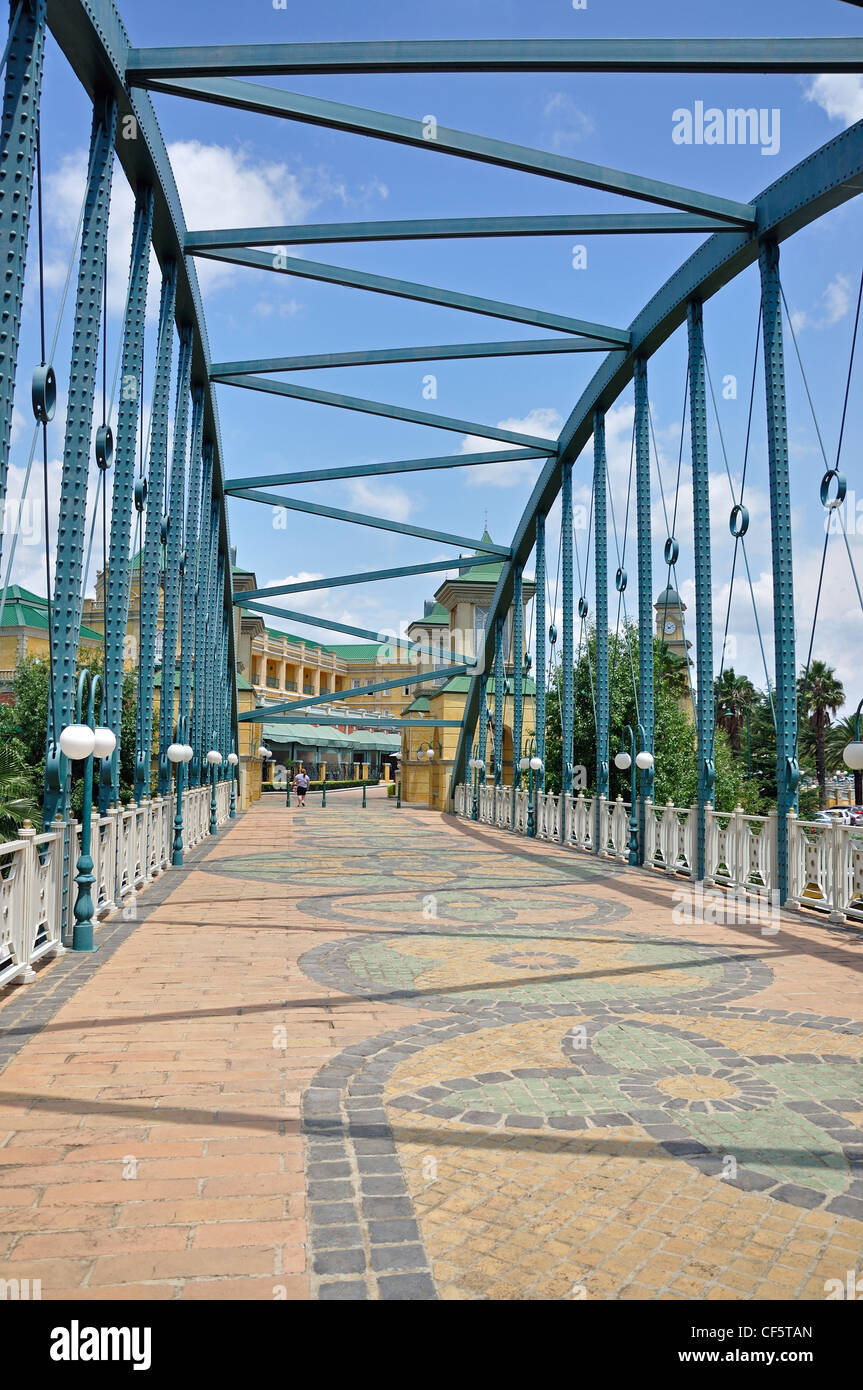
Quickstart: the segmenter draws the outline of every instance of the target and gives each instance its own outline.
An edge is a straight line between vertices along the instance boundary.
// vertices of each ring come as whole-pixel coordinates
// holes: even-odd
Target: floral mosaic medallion
[[[375,934],[314,948],[300,959],[301,969],[314,980],[353,994],[390,998],[432,1009],[558,1008],[569,1003],[601,1003],[614,1008],[632,1001],[670,997],[688,1002],[729,1000],[769,982],[769,968],[735,953],[680,941],[655,941],[593,928],[589,920],[578,928],[509,925],[505,908],[491,906],[485,893],[480,904],[464,903],[462,894],[451,915],[457,930],[442,929],[439,919],[427,929],[390,935]],[[580,898],[580,908],[601,917],[604,905]],[[471,909],[480,920],[475,925],[468,920]]]

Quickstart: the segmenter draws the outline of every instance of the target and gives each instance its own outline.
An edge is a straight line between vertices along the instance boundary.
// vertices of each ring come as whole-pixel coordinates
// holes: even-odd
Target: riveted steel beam
[[[247,489],[302,483],[320,482],[343,478],[373,476],[481,465],[544,458],[547,454],[534,449],[492,450],[430,458],[300,471],[254,477],[230,479],[225,483],[224,490],[228,497],[236,492],[244,493]]]
[[[797,710],[795,627],[789,457],[781,292],[778,243],[768,238],[762,244],[759,257],[761,289],[767,421],[773,587],[777,780],[777,882],[781,904],[787,899],[789,883],[789,815],[798,809]]]
[[[474,435],[520,445],[548,454],[556,451],[556,442],[539,437],[491,426],[375,401],[252,376],[220,377],[222,383],[317,404],[379,416],[462,434]]]
[[[195,255],[228,263],[387,295],[531,325],[599,339],[604,343],[628,344],[628,334],[618,329],[567,316],[428,285],[302,259],[279,253],[268,253],[252,250],[199,251]]]
[[[546,703],[546,551],[545,516],[540,512],[535,519],[535,583],[536,587],[535,610],[535,638],[536,736],[537,754],[543,765],[537,775],[537,785],[539,792],[545,788]]]
[[[202,449],[202,479],[196,549],[188,552],[194,578],[195,630],[192,681],[193,695],[190,743],[195,753],[189,767],[191,785],[200,785],[205,770],[202,766],[202,746],[205,735],[204,718],[205,713],[206,659],[206,632],[208,612],[211,539],[210,531],[213,481],[213,444],[207,439]]]
[[[459,556],[449,560],[432,562],[427,564],[395,567],[377,571],[366,571],[353,574],[311,580],[248,591],[237,592],[234,596],[234,603],[241,606],[251,599],[265,598],[326,588],[331,588],[456,569],[463,570],[490,564],[487,552],[479,555]]]
[[[84,545],[93,415],[93,396],[100,349],[100,320],[103,302],[108,222],[111,192],[116,105],[110,97],[95,104],[92,118],[70,368],[50,634],[54,688],[49,694],[46,768],[42,817],[47,827],[59,810],[65,819],[68,811],[68,769],[52,744],[63,727],[74,722],[79,638],[82,611]]]
[[[574,684],[573,520],[572,485],[572,461],[564,461],[561,466],[562,627],[562,664],[561,709],[562,755],[561,787],[564,800],[561,807],[561,837],[564,844],[567,838],[568,812],[566,801],[573,788]]]
[[[294,498],[288,498],[258,490],[241,491],[233,490],[233,496],[275,507],[341,520],[364,526],[437,541],[458,546],[465,545],[488,554],[500,556],[508,553],[506,547],[501,547],[457,535],[398,522],[389,519],[348,511]]]
[[[643,730],[643,745],[636,751],[654,752],[655,720],[655,700],[653,646],[653,600],[651,522],[650,426],[646,358],[638,357],[635,363],[635,457],[638,554],[639,721]],[[646,799],[653,799],[654,785],[653,767],[639,771],[639,863],[644,863],[646,839]]]
[[[474,72],[685,73],[807,73],[863,71],[863,41],[858,37],[787,37],[546,38],[370,41],[196,46],[129,49],[125,74],[130,84],[173,76],[249,74],[259,76],[300,74]]]
[[[104,814],[109,802],[120,803],[120,743],[125,644],[129,602],[129,555],[138,424],[140,411],[141,377],[154,194],[149,186],[141,186],[137,191],[133,230],[129,287],[125,314],[112,503],[111,531],[108,566],[105,660],[105,686],[106,722],[118,739],[109,767],[106,761],[100,786],[100,809]]]
[[[163,612],[163,647],[160,697],[158,787],[160,795],[167,795],[171,784],[171,772],[165,749],[174,741],[175,685],[182,577],[183,518],[189,425],[190,382],[192,353],[192,329],[187,324],[181,332],[177,376],[169,499],[166,521],[167,526]],[[190,477],[197,465],[193,455],[189,464]]]
[[[330,100],[261,86],[231,78],[213,77],[180,81],[153,79],[141,84],[161,92],[389,141],[451,156],[455,156],[708,215],[739,223],[751,222],[754,212],[750,205],[657,180],[556,154],[434,124],[353,106]]]
[[[5,505],[29,227],[35,166],[44,50],[46,6],[44,0],[35,0],[23,8],[16,24],[7,59],[0,127],[0,260],[3,266],[0,345],[0,506]],[[10,22],[16,11],[10,7]]]
[[[695,564],[696,614],[697,707],[696,712],[698,770],[696,845],[696,881],[703,881],[706,870],[706,804],[713,801],[715,780],[714,745],[713,635],[708,446],[702,306],[698,300],[691,300],[688,309],[689,383],[692,463],[694,557]]]
[[[137,713],[137,742],[134,791],[137,804],[151,789],[152,736],[158,611],[160,598],[160,571],[165,484],[167,472],[168,425],[173,344],[173,326],[176,292],[176,262],[167,262],[163,270],[148,462],[148,488],[143,550],[140,560],[140,587],[141,635],[139,695]],[[165,670],[163,645],[163,684]]]
[[[513,616],[513,715],[512,731],[513,763],[512,783],[513,787],[513,816],[512,823],[515,827],[515,791],[519,781],[518,762],[522,754],[523,708],[523,666],[524,644],[523,581],[523,570],[520,566],[516,568],[514,579]]]
[[[198,558],[200,539],[201,500],[205,482],[203,450],[204,397],[202,388],[196,387],[192,394],[192,418],[189,463],[189,480],[181,561],[181,651],[178,712],[188,727],[191,721],[193,680],[198,613]],[[196,746],[190,731],[189,741],[194,750]]]
[[[494,679],[495,683],[494,724],[494,782],[497,787],[501,786],[503,781],[503,742],[505,675],[505,660],[503,640],[504,616],[497,616],[495,629]]]
[[[596,793],[594,843],[594,853],[604,854],[606,847],[602,840],[603,817],[600,798],[607,798],[609,793],[609,740],[610,708],[609,667],[607,527],[607,464],[604,412],[596,411],[594,415],[594,460],[593,479],[595,594],[596,616],[595,633],[596,655]]]
[[[441,360],[475,359],[496,357],[608,351],[616,347],[617,343],[591,338],[570,337],[561,339],[531,339],[497,342],[455,344],[368,350],[218,363],[211,365],[210,379],[216,381],[240,376],[287,371],[327,369],[338,367]]]
[[[187,231],[185,245],[187,253],[202,249],[245,247],[261,245],[320,244],[360,242],[568,235],[612,235],[686,233],[692,234],[729,231],[732,225],[707,215],[675,211],[659,213],[610,213],[366,221],[344,223],[288,224],[277,226]]]

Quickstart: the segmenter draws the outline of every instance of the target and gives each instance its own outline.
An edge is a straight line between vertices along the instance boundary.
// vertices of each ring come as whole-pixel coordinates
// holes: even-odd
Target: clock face
[[[664,625],[664,630],[666,634],[670,635],[674,633],[676,629],[676,624],[672,621],[666,621]]]

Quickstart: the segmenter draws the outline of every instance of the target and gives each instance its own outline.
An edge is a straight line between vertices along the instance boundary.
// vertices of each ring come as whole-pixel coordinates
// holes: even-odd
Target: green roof
[[[401,748],[401,738],[399,734],[383,732],[375,729],[358,730],[348,735],[335,727],[326,725],[279,723],[264,723],[263,734],[265,742],[280,744],[297,744],[304,748],[338,748],[374,751],[395,751]]]
[[[427,713],[430,709],[429,698],[422,696],[418,696],[403,711],[405,714],[414,712],[421,713]]]
[[[392,652],[392,643],[388,641],[360,644],[335,645],[329,649],[339,657],[349,663],[354,662],[364,664],[374,663],[378,664],[378,657],[389,657]],[[407,665],[410,663],[406,660],[402,664]],[[382,660],[379,664],[384,664]]]
[[[497,583],[500,577],[504,562],[503,558],[497,559],[490,557],[488,564],[459,568],[460,580],[451,582],[488,583]],[[490,545],[494,544],[486,528],[483,532],[480,544],[486,543]],[[478,555],[483,553],[481,549],[477,549],[474,553]]]
[[[22,602],[11,602],[8,596],[3,615],[2,628],[35,628],[42,631],[49,629],[47,603],[35,595],[37,604]],[[82,625],[79,630],[81,637],[101,643],[103,639],[102,633]],[[10,586],[10,596],[13,591]]]

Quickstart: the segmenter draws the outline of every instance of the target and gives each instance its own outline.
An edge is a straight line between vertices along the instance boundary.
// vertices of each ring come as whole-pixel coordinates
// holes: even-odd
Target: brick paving
[[[342,793],[287,811],[279,798],[266,799],[140,897],[136,920],[115,919],[99,927],[100,952],[46,964],[35,982],[0,996],[0,1278],[41,1279],[43,1299],[824,1299],[826,1281],[863,1268],[863,934],[790,913],[766,936],[759,925],[680,921],[680,883],[384,800]]]

